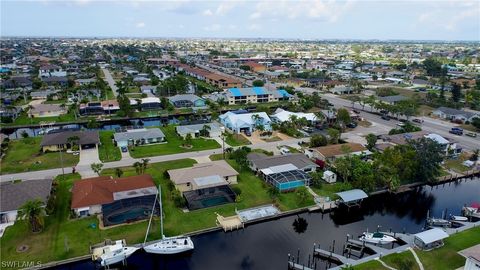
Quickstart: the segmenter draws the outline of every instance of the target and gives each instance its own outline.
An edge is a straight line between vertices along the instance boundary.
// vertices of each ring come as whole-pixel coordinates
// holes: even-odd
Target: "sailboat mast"
[[[161,229],[161,239],[165,238],[164,237],[163,228],[163,217],[162,200],[161,191],[161,187],[159,184],[159,196],[160,212],[160,217],[161,225],[160,223]]]
[[[154,203],[152,207],[152,213],[151,213],[147,229],[144,241],[144,245],[146,242],[147,238],[151,224],[152,218],[153,218],[153,214],[155,210],[155,206],[158,194],[156,194],[155,197]]]

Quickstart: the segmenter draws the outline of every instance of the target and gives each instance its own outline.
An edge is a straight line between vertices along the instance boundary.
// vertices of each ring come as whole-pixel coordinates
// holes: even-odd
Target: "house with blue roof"
[[[220,123],[233,132],[238,133],[247,131],[252,132],[259,128],[259,126],[263,126],[264,130],[268,131],[272,130],[271,125],[271,120],[268,115],[264,112],[248,113],[237,114],[233,112],[228,112],[219,116]]]
[[[247,88],[230,88],[226,90],[225,95],[227,100],[230,105],[239,104],[244,104],[251,103],[249,104],[259,103],[263,103],[281,101],[285,100],[288,101],[292,96],[286,91],[282,89],[278,90],[269,90],[263,87],[249,87]]]

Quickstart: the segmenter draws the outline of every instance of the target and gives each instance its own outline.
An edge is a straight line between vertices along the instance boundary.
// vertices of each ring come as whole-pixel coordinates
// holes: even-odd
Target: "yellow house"
[[[80,149],[97,148],[99,143],[99,135],[98,131],[64,131],[55,133],[47,134],[42,138],[41,146],[43,152],[51,151],[53,152],[57,151],[64,150],[71,148],[72,144],[78,144]]]

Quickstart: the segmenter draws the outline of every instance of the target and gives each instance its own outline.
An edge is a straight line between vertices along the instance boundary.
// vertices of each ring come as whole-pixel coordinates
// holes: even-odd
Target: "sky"
[[[121,37],[167,37],[259,38],[310,39],[373,39],[388,40],[392,39],[405,40],[480,40],[480,0],[292,0],[189,0],[167,1],[143,0],[104,1],[92,0],[0,0],[0,36]]]

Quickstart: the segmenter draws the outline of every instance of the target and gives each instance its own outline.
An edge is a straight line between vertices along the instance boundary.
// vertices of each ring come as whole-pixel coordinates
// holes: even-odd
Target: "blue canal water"
[[[299,249],[301,261],[306,262],[314,243],[325,249],[329,249],[335,240],[335,251],[340,253],[347,234],[357,237],[366,230],[373,231],[380,225],[382,230],[413,233],[421,231],[424,225],[428,209],[431,215],[440,217],[445,210],[450,214],[459,215],[464,204],[469,204],[480,201],[480,179],[472,180],[465,180],[432,187],[428,186],[418,188],[410,192],[394,195],[379,195],[370,197],[364,201],[361,208],[347,210],[341,209],[326,214],[318,213],[304,213],[246,226],[245,229],[227,233],[220,231],[204,234],[193,237],[195,249],[192,253],[174,256],[152,255],[139,251],[129,258],[126,266],[119,267],[123,269],[208,270],[287,269],[287,254],[291,253],[295,258]],[[96,269],[91,261],[86,260],[54,268],[57,269]],[[326,264],[319,265],[316,269],[326,269]]]

